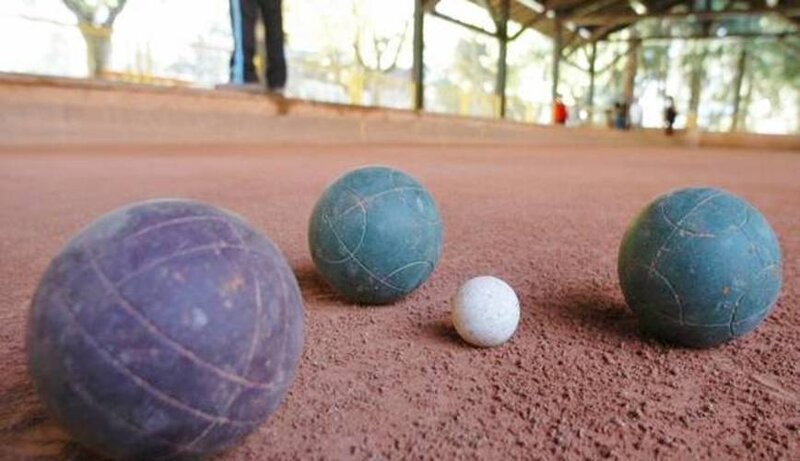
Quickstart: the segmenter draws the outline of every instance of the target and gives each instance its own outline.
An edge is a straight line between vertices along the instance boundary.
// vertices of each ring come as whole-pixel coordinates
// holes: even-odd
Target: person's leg
[[[231,73],[230,77],[231,83],[240,84],[258,82],[258,78],[253,61],[255,50],[255,28],[257,9],[256,0],[229,0],[230,4],[234,49],[231,61]]]
[[[284,49],[284,36],[282,16],[282,0],[261,0],[263,18],[266,30],[267,65],[266,72],[268,88],[273,89],[281,89],[285,86],[287,78],[287,73]]]

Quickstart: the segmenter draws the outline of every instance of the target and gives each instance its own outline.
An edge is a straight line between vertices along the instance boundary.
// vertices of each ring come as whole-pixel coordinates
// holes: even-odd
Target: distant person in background
[[[625,104],[621,102],[616,102],[614,106],[614,128],[621,130],[625,130],[627,127],[627,108]]]
[[[632,129],[636,129],[641,128],[643,119],[643,113],[642,108],[637,99],[633,99],[629,107],[628,112],[628,127]]]
[[[568,118],[568,111],[566,106],[562,100],[560,95],[557,95],[553,103],[553,123],[557,125],[565,125]]]
[[[267,52],[266,83],[268,90],[282,94],[287,78],[287,73],[284,49],[284,35],[282,23],[282,0],[230,0],[230,8],[234,41],[234,49],[231,61],[231,83],[235,85],[257,84],[259,80],[253,60],[255,55],[255,32],[258,12],[260,11],[266,30],[266,48]]]
[[[674,99],[671,97],[667,97],[666,104],[664,111],[664,116],[666,129],[665,130],[666,135],[671,136],[674,132],[674,125],[677,115],[677,111],[675,107]]]

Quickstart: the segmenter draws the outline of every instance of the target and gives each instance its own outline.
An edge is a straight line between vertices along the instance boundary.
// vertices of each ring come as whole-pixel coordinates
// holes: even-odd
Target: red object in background
[[[555,124],[564,125],[568,117],[567,109],[565,105],[561,100],[556,100],[553,105],[553,121]]]

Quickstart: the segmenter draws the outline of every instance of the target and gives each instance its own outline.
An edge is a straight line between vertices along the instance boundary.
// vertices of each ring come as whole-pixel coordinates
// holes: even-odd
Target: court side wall
[[[636,132],[619,132],[597,128],[571,128],[535,125],[492,119],[471,118],[400,110],[323,103],[232,91],[158,87],[87,80],[7,74],[0,74],[0,146],[11,147],[60,145],[149,144],[258,143],[425,143],[447,144],[470,143],[516,143],[542,145],[680,145],[694,147],[744,147],[758,149],[800,150],[800,136],[732,135],[708,133],[682,134],[669,138],[656,130],[640,130]]]

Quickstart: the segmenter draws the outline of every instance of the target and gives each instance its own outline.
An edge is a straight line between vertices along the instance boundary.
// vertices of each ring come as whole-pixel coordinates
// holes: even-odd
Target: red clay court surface
[[[200,199],[237,211],[279,244],[296,273],[306,302],[306,350],[290,393],[274,416],[245,441],[219,456],[219,460],[296,459],[578,459],[607,457],[621,459],[799,459],[800,443],[800,155],[775,152],[593,147],[498,145],[388,145],[165,148],[15,151],[0,152],[0,367],[0,451],[3,459],[93,459],[72,445],[46,416],[26,376],[23,341],[26,315],[39,276],[68,237],[100,214],[131,201],[168,196]],[[746,198],[763,212],[779,235],[784,259],[784,286],[776,309],[756,331],[733,343],[705,351],[669,348],[639,335],[633,315],[626,308],[616,278],[617,247],[628,220],[653,197],[672,188],[699,184],[720,186]],[[400,167],[421,180],[437,200],[445,227],[445,243],[440,265],[426,284],[403,301],[387,307],[357,307],[339,300],[315,274],[306,243],[306,225],[312,206],[328,182],[352,167],[375,163]],[[480,273],[501,276],[517,290],[523,309],[518,332],[506,346],[489,350],[469,348],[456,335],[449,322],[449,299],[461,282]]]

